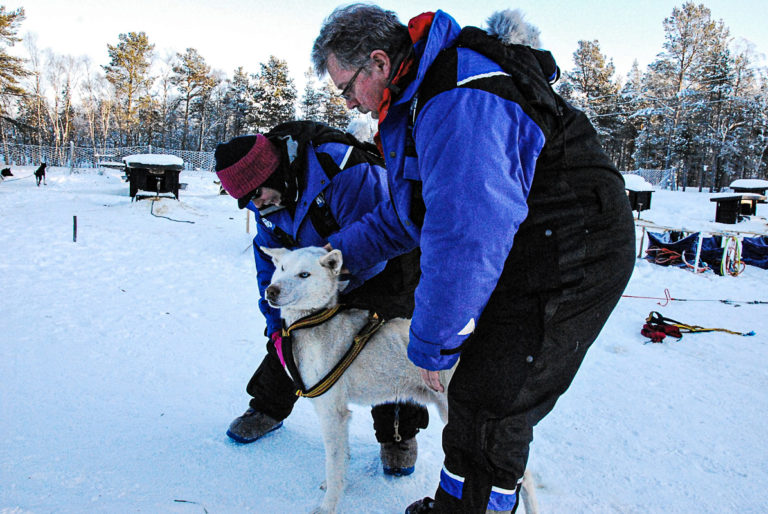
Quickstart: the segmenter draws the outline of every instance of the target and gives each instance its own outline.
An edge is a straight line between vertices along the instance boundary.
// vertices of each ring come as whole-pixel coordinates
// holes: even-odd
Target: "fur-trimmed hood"
[[[540,48],[540,31],[537,27],[526,21],[523,12],[518,9],[512,10],[509,9],[495,12],[487,19],[488,33],[497,37],[504,43],[508,45],[516,44],[520,44],[536,48]]]

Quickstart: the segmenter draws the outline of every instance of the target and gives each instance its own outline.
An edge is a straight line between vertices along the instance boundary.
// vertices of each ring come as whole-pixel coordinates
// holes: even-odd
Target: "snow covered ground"
[[[212,173],[183,171],[180,178],[189,185],[176,200],[131,202],[119,172],[49,170],[47,186],[36,187],[31,168],[14,168],[15,177],[0,183],[0,506],[1,513],[161,512],[186,513],[298,513],[310,511],[322,498],[323,447],[310,401],[300,400],[283,428],[258,443],[243,446],[231,442],[224,433],[230,421],[247,407],[246,383],[264,354],[263,319],[255,306],[258,293],[245,215],[228,196],[219,196]],[[722,277],[659,267],[638,259],[627,295],[661,297],[666,287],[676,300],[663,307],[654,299],[623,298],[589,355],[571,388],[536,430],[530,460],[543,513],[763,513],[768,486],[768,446],[765,441],[768,406],[768,305],[724,304],[713,300],[768,300],[768,271],[749,266],[740,277]],[[420,458],[413,476],[396,479],[382,476],[368,407],[355,407],[352,425],[351,481],[341,507],[348,513],[401,513],[409,502],[434,492],[442,460],[439,417],[432,409],[430,427],[419,435]],[[658,191],[642,217],[664,225],[713,227],[714,207],[707,194]],[[719,333],[693,334],[661,344],[647,344],[638,331],[650,310],[690,324],[758,332],[754,338]],[[748,226],[768,234],[765,224],[754,220]],[[73,243],[73,216],[77,216],[77,241]]]

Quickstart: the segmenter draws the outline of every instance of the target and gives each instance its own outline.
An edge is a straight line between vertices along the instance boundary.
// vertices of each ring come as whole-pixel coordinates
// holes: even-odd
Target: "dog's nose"
[[[276,301],[279,296],[280,292],[280,287],[274,284],[272,284],[266,289],[265,294],[268,301]]]

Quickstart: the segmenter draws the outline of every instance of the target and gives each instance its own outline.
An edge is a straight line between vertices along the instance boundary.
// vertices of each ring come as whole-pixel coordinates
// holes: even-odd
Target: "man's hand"
[[[432,371],[420,368],[419,369],[420,373],[423,380],[428,387],[433,390],[439,392],[444,392],[444,388],[440,381],[439,375],[439,371]]]

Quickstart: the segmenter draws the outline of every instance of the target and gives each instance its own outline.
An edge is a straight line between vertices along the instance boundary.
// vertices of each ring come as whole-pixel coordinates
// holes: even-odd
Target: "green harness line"
[[[286,368],[297,389],[295,394],[300,397],[315,398],[327,392],[341,377],[358,356],[372,336],[387,322],[376,313],[371,313],[367,322],[354,338],[352,344],[340,361],[334,366],[324,378],[311,388],[307,389],[302,380],[293,356],[292,331],[319,325],[335,316],[342,309],[352,308],[352,306],[338,305],[332,308],[324,310],[299,319],[287,328],[282,329],[282,348],[285,359]]]

